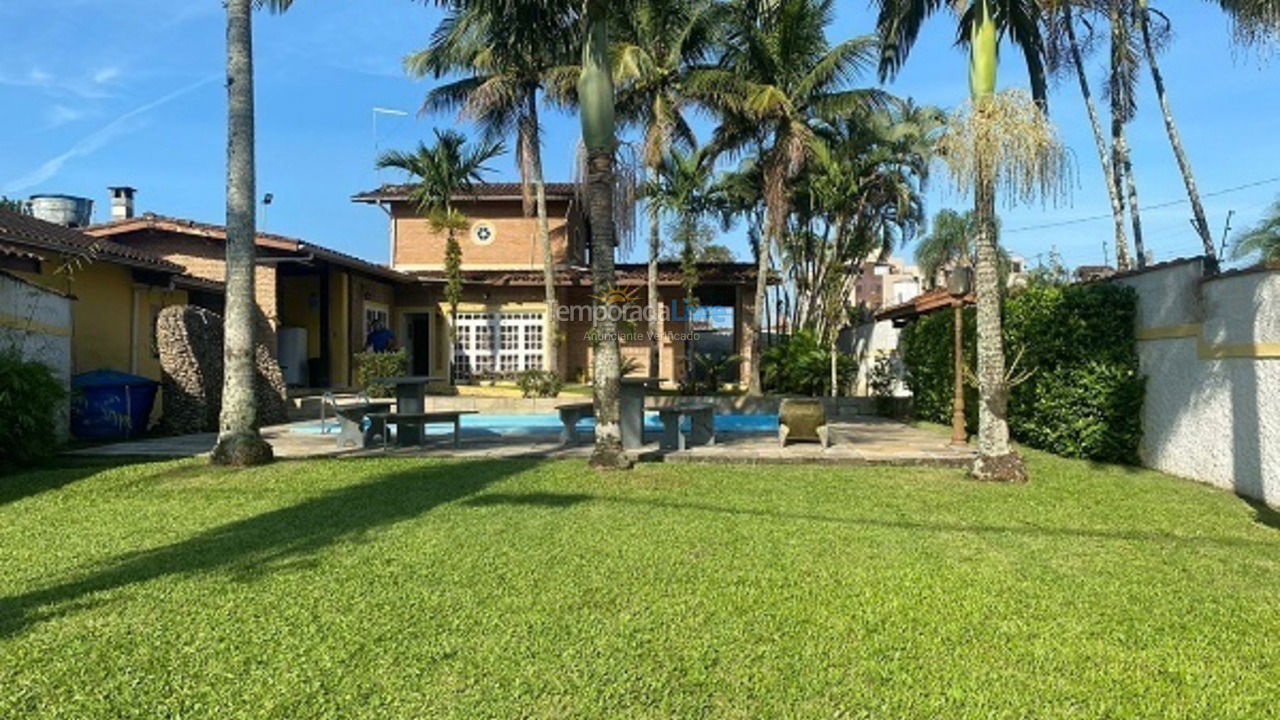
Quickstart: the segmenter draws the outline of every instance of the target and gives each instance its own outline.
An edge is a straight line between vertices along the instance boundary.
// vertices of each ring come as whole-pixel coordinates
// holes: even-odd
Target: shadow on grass
[[[418,466],[378,477],[362,484],[345,487],[299,503],[217,527],[172,544],[142,552],[120,555],[86,576],[23,594],[0,599],[0,637],[13,635],[38,622],[93,606],[92,594],[175,575],[182,575],[226,569],[250,574],[307,564],[315,553],[335,542],[355,538],[367,531],[421,515],[441,505],[465,498],[496,482],[532,467],[529,460],[478,460],[473,462]]]
[[[772,510],[729,507],[693,502],[677,502],[579,494],[536,493],[532,494],[487,494],[476,497],[464,503],[473,506],[519,505],[563,508],[587,502],[602,502],[662,509],[704,512],[781,520],[787,520],[926,532],[954,533],[1001,534],[1053,537],[1214,545],[1226,548],[1263,546],[1272,547],[1274,543],[1237,538],[1174,535],[1170,533],[1072,528],[1044,527],[1032,525],[1008,525],[937,523],[858,517],[843,517],[818,514],[781,512]],[[1264,524],[1280,523],[1280,512],[1265,508],[1270,515],[1265,520],[1260,509],[1257,521]]]
[[[14,502],[46,492],[58,489],[123,464],[137,464],[169,461],[169,458],[148,457],[88,458],[62,456],[52,460],[47,464],[39,467],[25,468],[6,474],[0,474],[0,506]]]
[[[1255,514],[1254,519],[1255,522],[1268,528],[1280,530],[1280,510],[1271,507],[1259,500],[1244,496],[1239,496],[1243,501],[1253,509]]]

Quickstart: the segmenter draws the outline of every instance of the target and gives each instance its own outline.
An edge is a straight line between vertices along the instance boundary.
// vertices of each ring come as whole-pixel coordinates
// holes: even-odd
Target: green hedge
[[[58,424],[66,420],[60,414],[61,403],[68,394],[62,381],[44,364],[24,358],[15,348],[0,349],[0,429],[0,472],[37,463],[53,454],[58,447]]]
[[[1035,284],[1004,302],[1004,330],[1007,358],[1018,359],[1017,374],[1030,373],[1026,380],[1011,389],[1009,415],[1011,433],[1020,442],[1064,456],[1112,462],[1135,463],[1141,432],[1140,419],[1145,380],[1140,376],[1134,330],[1137,296],[1131,288],[1109,284],[1059,286]],[[915,321],[905,328],[900,343],[918,418],[943,423],[950,423],[952,388],[952,312],[938,312]],[[968,308],[965,321],[966,364],[976,369],[974,310]],[[970,432],[977,431],[977,392],[967,387],[966,408]]]
[[[394,396],[394,387],[378,380],[405,376],[408,371],[408,359],[404,348],[389,352],[379,352],[367,351],[355,354],[355,381],[358,388],[371,398],[388,398]]]

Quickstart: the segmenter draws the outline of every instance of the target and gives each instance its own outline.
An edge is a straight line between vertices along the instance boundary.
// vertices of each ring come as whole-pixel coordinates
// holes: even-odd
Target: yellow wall
[[[308,358],[319,358],[321,342],[320,333],[320,309],[318,305],[321,278],[317,276],[278,276],[279,300],[279,315],[280,325],[286,327],[301,327],[307,330]],[[317,306],[312,308],[311,301],[312,297],[316,298]]]
[[[329,313],[330,355],[330,383],[336,387],[350,386],[350,368],[351,348],[349,342],[349,274],[343,271],[330,269]]]
[[[166,306],[186,303],[186,291],[159,288],[135,283],[130,268],[99,261],[71,267],[71,272],[59,271],[65,266],[62,261],[43,263],[41,274],[22,273],[29,280],[72,295],[75,299],[72,304],[72,373],[76,374],[103,368],[133,373],[160,380],[160,370],[152,339],[152,313]]]

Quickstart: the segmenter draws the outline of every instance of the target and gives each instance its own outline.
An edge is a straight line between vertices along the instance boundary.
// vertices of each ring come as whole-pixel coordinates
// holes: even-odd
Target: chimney
[[[111,220],[117,220],[130,219],[134,217],[134,197],[136,192],[136,188],[125,186],[108,187],[111,197]]]

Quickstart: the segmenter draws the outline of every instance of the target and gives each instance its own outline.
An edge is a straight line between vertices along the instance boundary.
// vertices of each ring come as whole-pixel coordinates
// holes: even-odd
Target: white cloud
[[[100,69],[93,73],[92,78],[93,82],[100,85],[108,83],[117,78],[121,75],[120,67],[115,66],[107,66]]]
[[[82,110],[59,103],[52,106],[47,110],[46,115],[47,122],[50,127],[58,127],[82,119],[86,113]]]
[[[199,88],[213,81],[217,77],[208,77],[190,85],[181,88],[136,108],[124,114],[80,140],[66,151],[52,158],[30,172],[6,183],[3,189],[5,193],[15,193],[39,184],[55,176],[67,162],[80,157],[86,156],[100,149],[116,138],[138,128],[132,121],[143,115]]]

